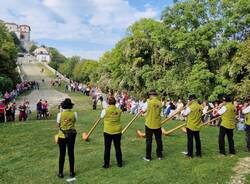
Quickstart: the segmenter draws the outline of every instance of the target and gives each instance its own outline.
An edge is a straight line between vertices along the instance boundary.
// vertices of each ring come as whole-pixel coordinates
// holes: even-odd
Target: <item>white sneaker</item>
[[[76,181],[76,180],[75,176],[74,178],[69,178],[65,180],[68,182],[72,182]]]
[[[149,162],[151,161],[151,159],[147,159],[146,157],[143,157],[143,160]]]
[[[162,157],[158,157],[158,160],[163,160],[163,158]]]
[[[187,155],[188,152],[181,152],[182,154]]]

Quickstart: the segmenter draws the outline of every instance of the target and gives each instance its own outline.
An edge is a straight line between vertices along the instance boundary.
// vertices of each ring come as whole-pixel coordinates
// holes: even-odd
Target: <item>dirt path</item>
[[[39,90],[34,90],[28,95],[24,97],[23,97],[17,101],[17,105],[18,105],[24,101],[22,100],[28,100],[30,103],[30,107],[32,111],[36,111],[36,103],[40,100],[38,99],[43,99],[47,100],[49,104],[49,108],[53,106],[57,106],[63,100],[68,96],[67,94],[57,91],[49,86],[49,81],[51,81],[51,78],[45,75],[44,72],[42,73],[40,68],[37,63],[33,62],[32,63],[24,62],[23,61],[21,70],[23,71],[25,75],[25,79],[31,81],[35,81],[39,82],[40,88]],[[44,82],[42,82],[42,79],[44,79]]]
[[[235,171],[235,175],[231,177],[231,179],[230,184],[244,184],[246,179],[246,175],[250,174],[250,157],[244,157],[246,158],[241,158],[238,163],[234,168],[233,170]]]

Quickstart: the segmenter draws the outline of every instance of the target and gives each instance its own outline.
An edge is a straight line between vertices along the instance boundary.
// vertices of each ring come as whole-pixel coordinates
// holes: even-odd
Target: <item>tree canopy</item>
[[[164,96],[184,98],[191,94],[195,94],[201,99],[215,100],[222,94],[233,95],[240,99],[245,98],[250,90],[249,78],[250,34],[250,4],[248,0],[189,0],[185,1],[175,1],[174,5],[170,7],[166,7],[162,14],[161,21],[157,21],[152,19],[142,19],[134,23],[128,28],[126,36],[118,42],[112,50],[103,54],[99,61],[94,64],[93,62],[77,63],[69,76],[81,81],[94,83],[103,88],[107,87],[116,90],[127,90],[134,94],[141,96],[150,89],[154,88]],[[62,65],[70,65],[65,68],[72,68],[72,64],[66,64],[67,62]]]
[[[21,46],[15,35],[15,34],[8,32],[4,24],[0,23],[0,73],[0,92],[8,91],[12,89],[16,83],[20,81],[19,75],[18,74],[16,70],[17,64],[16,66],[17,52],[21,50]]]

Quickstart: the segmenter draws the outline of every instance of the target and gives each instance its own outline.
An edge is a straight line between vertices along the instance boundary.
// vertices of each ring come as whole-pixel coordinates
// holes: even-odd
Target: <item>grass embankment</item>
[[[123,168],[117,168],[113,147],[111,155],[111,163],[112,165],[110,169],[104,169],[101,167],[103,162],[103,126],[101,123],[92,134],[89,142],[84,142],[81,137],[83,131],[87,132],[100,113],[100,108],[96,111],[91,110],[91,101],[89,97],[84,97],[78,93],[69,93],[75,104],[79,117],[76,127],[78,132],[75,149],[76,161],[76,173],[77,183],[101,183],[106,184],[119,183],[123,184],[154,183],[189,184],[193,183],[204,184],[227,183],[233,173],[232,169],[240,157],[244,157],[250,155],[244,151],[245,141],[243,132],[235,132],[235,141],[237,152],[236,157],[219,157],[217,152],[218,148],[217,141],[218,129],[214,127],[207,127],[202,129],[201,134],[203,157],[200,159],[197,158],[191,159],[184,158],[181,152],[186,150],[186,136],[182,132],[178,131],[167,137],[163,137],[164,151],[164,159],[160,161],[156,159],[150,162],[145,162],[141,159],[145,154],[145,140],[136,137],[135,130],[138,128],[143,129],[143,118],[138,119],[127,132],[123,135],[122,144],[123,157],[125,164]],[[54,120],[40,120],[42,121],[31,120],[24,123],[20,123],[0,124],[0,184],[15,184],[30,183],[35,184],[44,183],[66,183],[65,181],[56,177],[58,166],[58,146],[53,144],[53,137],[58,131]],[[123,113],[122,118],[123,127],[127,124],[133,116]],[[183,122],[173,121],[165,125],[166,130]],[[65,177],[69,174],[68,161],[66,157],[65,168]],[[153,158],[156,158],[155,151],[155,141],[153,147]]]
[[[37,63],[37,66],[44,69],[44,74],[49,77],[53,79],[55,79],[56,78],[55,73],[54,73],[51,71],[45,66],[47,64]]]

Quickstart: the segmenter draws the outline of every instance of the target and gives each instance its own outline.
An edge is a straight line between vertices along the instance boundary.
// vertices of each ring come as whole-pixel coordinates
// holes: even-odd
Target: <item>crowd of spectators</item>
[[[91,85],[87,85],[85,84],[76,82],[71,80],[70,83],[66,83],[64,87],[64,91],[67,92],[67,91],[72,92],[82,92],[84,95],[89,96],[92,88],[93,91],[93,87],[89,86]]]
[[[29,112],[30,114],[29,102],[25,100],[24,102],[17,107],[16,103],[15,101],[17,97],[26,91],[30,90],[35,89],[39,90],[39,83],[35,81],[23,81],[23,82],[16,84],[15,88],[13,90],[9,91],[7,91],[3,94],[1,94],[0,99],[0,122],[9,122],[14,121],[16,120],[15,116],[16,114],[16,110],[20,111],[19,112],[19,121],[24,121],[27,119]]]
[[[49,110],[49,105],[47,100],[40,99],[36,105],[37,113],[37,119],[47,119],[50,115],[49,111],[48,108]]]

